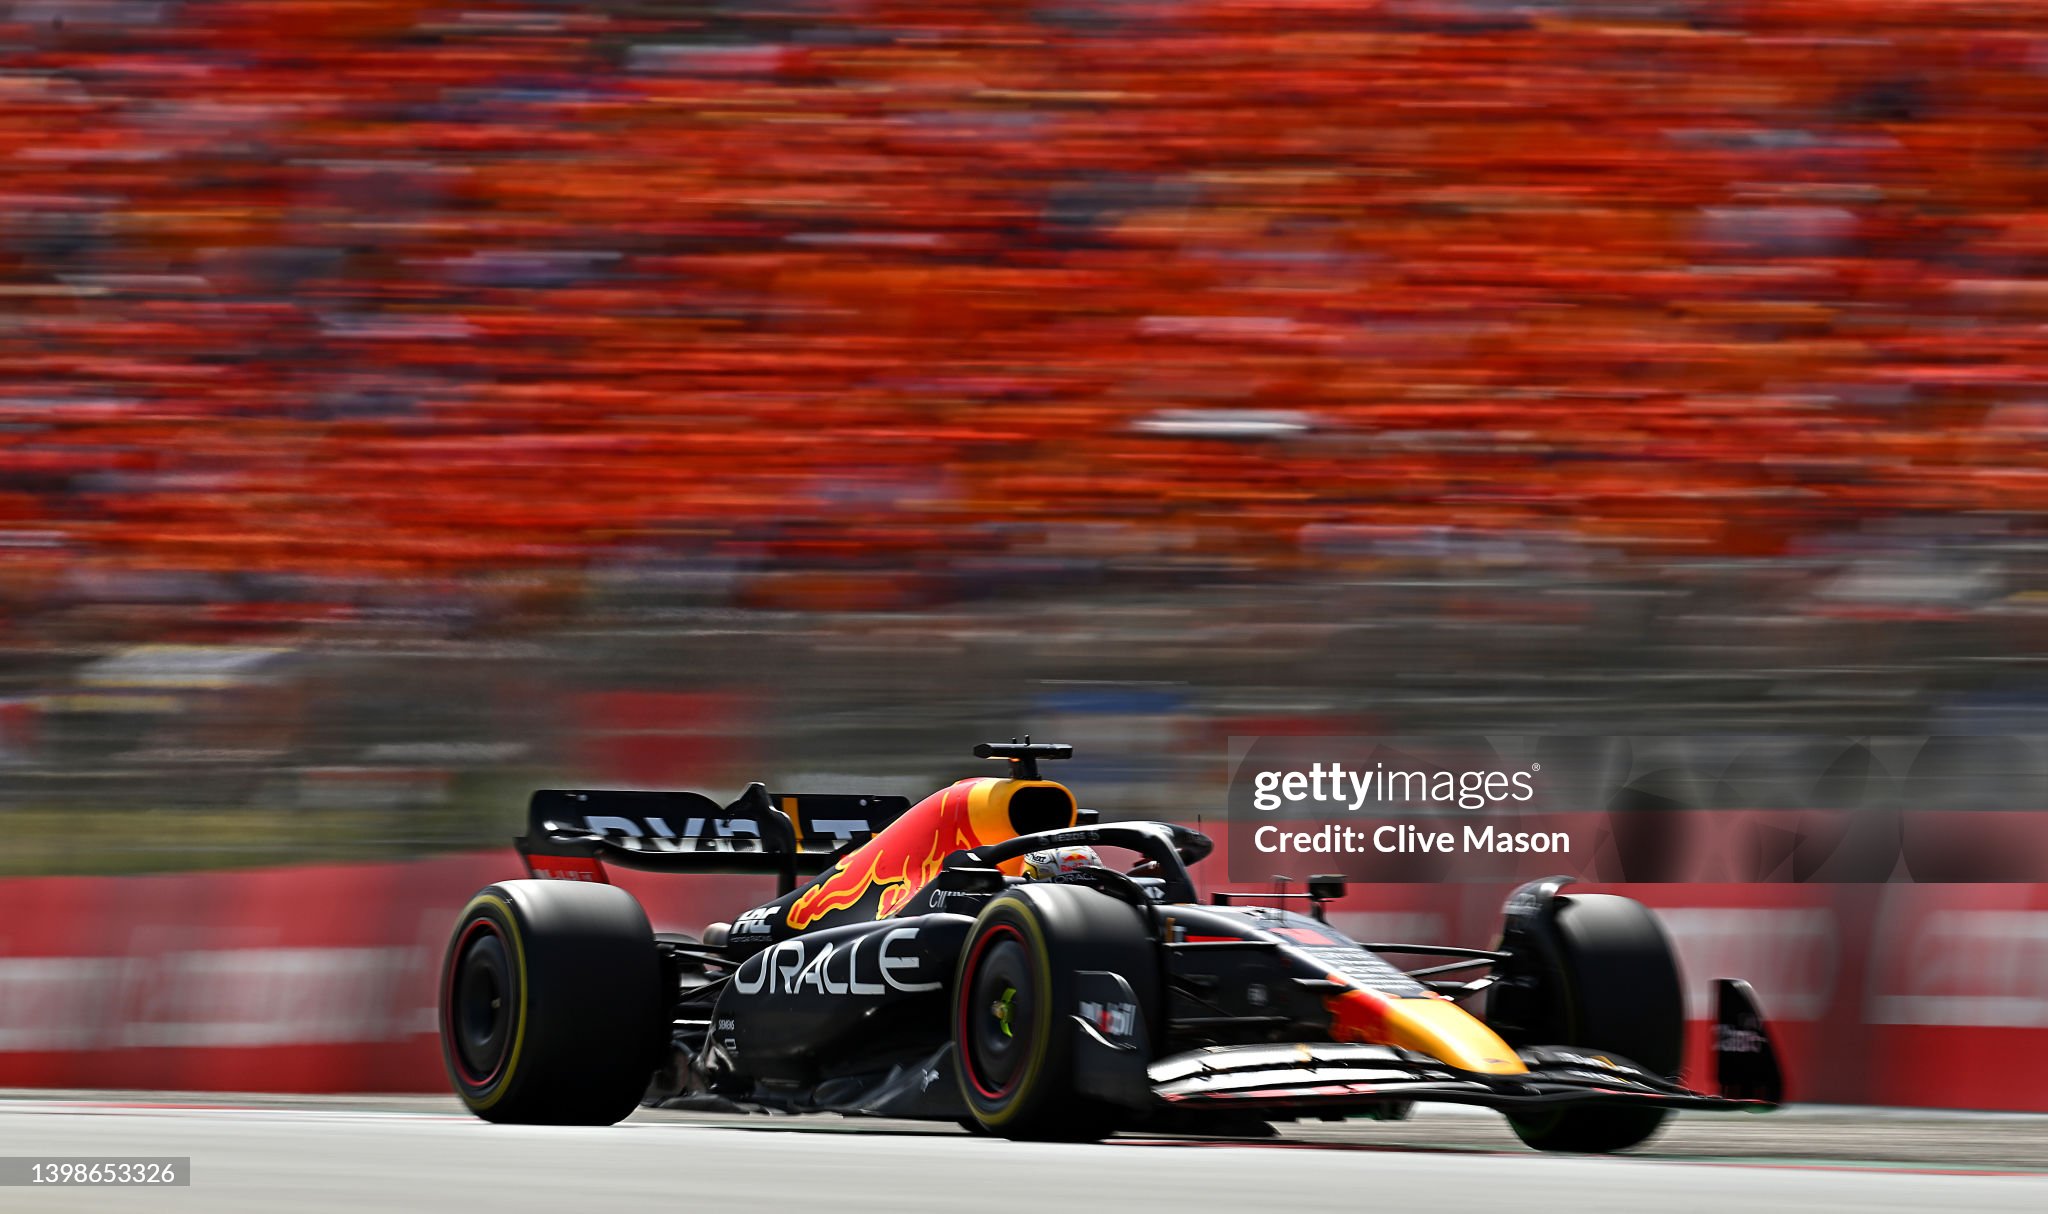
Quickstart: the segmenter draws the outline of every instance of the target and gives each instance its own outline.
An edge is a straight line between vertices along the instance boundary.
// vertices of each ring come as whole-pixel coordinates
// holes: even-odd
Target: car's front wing
[[[1148,1068],[1156,1097],[1178,1108],[1291,1109],[1333,1111],[1407,1101],[1463,1103],[1510,1111],[1580,1104],[1636,1104],[1679,1108],[1763,1111],[1777,1106],[1764,1100],[1728,1098],[1696,1092],[1639,1069],[1625,1059],[1556,1047],[1533,1047],[1518,1051],[1528,1073],[1517,1075],[1484,1075],[1453,1069],[1427,1056],[1392,1047],[1356,1044],[1300,1043],[1207,1047],[1161,1059]]]

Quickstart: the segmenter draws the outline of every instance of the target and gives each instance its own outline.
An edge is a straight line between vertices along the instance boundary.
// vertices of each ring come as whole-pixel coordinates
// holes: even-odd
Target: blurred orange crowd
[[[445,4],[412,0],[41,0],[4,6],[0,90],[0,567],[22,578],[264,573],[314,578],[427,578],[665,559],[844,574],[825,597],[859,604],[867,582],[1003,559],[1209,563],[1256,572],[1314,569],[1382,536],[1443,530],[1550,538],[1642,559],[1778,555],[1876,519],[1934,513],[2029,529],[2048,505],[2048,25],[2022,0],[1565,0],[1520,6],[1477,0],[784,0],[779,3]]]

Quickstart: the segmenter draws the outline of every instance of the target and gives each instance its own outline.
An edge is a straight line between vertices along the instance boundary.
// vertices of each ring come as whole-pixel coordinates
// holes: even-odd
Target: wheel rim
[[[502,1070],[512,1037],[514,1006],[511,966],[503,934],[493,921],[481,918],[470,923],[457,947],[450,977],[449,1009],[446,1027],[457,1068],[464,1083],[477,1088],[489,1087]]]
[[[1018,1084],[1030,1056],[1042,1003],[1022,935],[1007,925],[997,925],[977,940],[969,965],[960,1004],[960,1041],[965,1057],[967,1075],[976,1093],[996,1101],[1009,1095]]]

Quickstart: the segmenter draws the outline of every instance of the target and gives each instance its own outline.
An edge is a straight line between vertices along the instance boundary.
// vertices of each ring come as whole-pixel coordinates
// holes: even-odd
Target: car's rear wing
[[[530,798],[528,832],[514,844],[534,877],[605,882],[604,861],[631,868],[662,872],[775,873],[784,892],[794,888],[797,874],[821,872],[835,856],[866,841],[910,807],[908,797],[867,794],[770,793],[757,782],[724,808],[704,794],[684,791],[538,790]]]

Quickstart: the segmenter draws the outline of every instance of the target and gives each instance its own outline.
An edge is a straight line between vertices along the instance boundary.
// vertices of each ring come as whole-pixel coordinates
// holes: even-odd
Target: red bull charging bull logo
[[[802,891],[790,906],[785,920],[792,929],[804,929],[835,912],[857,906],[873,888],[880,891],[874,919],[888,918],[935,876],[947,855],[1013,837],[1005,793],[1019,782],[985,778],[961,781],[924,799],[868,842],[818,882]]]

